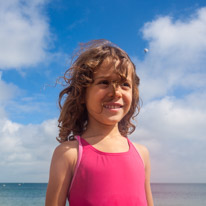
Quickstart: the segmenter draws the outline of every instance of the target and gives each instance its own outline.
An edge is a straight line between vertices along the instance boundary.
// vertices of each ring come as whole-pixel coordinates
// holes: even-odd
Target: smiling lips
[[[118,109],[123,107],[121,104],[117,103],[113,103],[109,104],[104,104],[103,107],[107,109]]]

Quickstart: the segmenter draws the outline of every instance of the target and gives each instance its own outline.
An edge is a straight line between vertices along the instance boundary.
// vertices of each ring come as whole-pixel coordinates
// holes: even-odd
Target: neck
[[[87,126],[87,128],[83,134],[82,137],[85,138],[95,137],[98,138],[98,137],[102,139],[103,138],[107,137],[109,138],[114,137],[121,136],[121,135],[118,128],[118,123],[117,123],[113,125],[107,125],[100,123],[96,123],[95,125],[89,122]]]

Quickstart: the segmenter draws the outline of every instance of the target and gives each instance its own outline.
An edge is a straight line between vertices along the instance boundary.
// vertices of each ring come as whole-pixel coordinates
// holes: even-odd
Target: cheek
[[[127,94],[127,96],[125,98],[125,102],[127,106],[127,111],[129,111],[131,107],[132,103],[132,94]]]
[[[102,100],[104,95],[103,92],[102,92],[98,90],[88,90],[85,95],[85,100],[87,109],[90,114],[90,112],[95,113],[99,113],[97,114],[101,113],[102,109]]]
[[[126,104],[131,104],[132,100],[132,91],[125,94],[125,101],[128,103]]]

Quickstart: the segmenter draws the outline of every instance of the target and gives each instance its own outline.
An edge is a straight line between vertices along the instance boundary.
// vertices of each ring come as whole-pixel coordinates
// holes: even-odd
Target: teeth
[[[111,105],[105,105],[104,107],[108,109],[112,109],[121,108],[121,106]]]

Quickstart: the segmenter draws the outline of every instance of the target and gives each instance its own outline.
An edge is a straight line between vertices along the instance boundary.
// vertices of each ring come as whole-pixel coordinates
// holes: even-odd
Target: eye
[[[126,82],[125,81],[122,85],[123,87],[127,87],[130,88],[131,87],[130,83]]]
[[[102,80],[98,82],[98,84],[105,85],[109,85],[109,81],[107,80]]]

